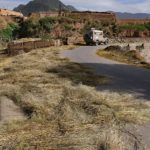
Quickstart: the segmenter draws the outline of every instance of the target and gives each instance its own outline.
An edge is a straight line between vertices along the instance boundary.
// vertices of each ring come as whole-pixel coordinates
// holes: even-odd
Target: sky
[[[61,0],[63,3],[75,6],[75,7],[80,10],[84,10],[101,11],[99,12],[106,11],[111,11],[124,12],[141,13],[150,13],[150,0]],[[25,4],[29,2],[31,0],[0,0],[0,8],[12,9],[20,4]]]

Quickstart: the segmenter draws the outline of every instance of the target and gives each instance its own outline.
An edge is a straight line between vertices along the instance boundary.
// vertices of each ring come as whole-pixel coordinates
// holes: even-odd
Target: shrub
[[[74,23],[75,20],[71,19],[73,18],[64,17],[60,17],[58,20],[59,24],[65,23],[70,24]]]
[[[18,27],[15,23],[11,22],[8,23],[8,24],[10,28],[14,29]]]
[[[148,30],[150,30],[150,24],[149,23],[147,24],[135,24],[125,25],[119,26],[119,31],[128,30],[129,29],[133,29],[137,31],[142,32]]]
[[[25,21],[20,24],[20,35],[21,39],[23,37],[31,37],[36,36],[39,31],[38,28],[38,21],[34,19],[30,19]]]
[[[80,19],[79,15],[71,15],[68,17],[74,20],[79,20]]]
[[[48,17],[46,17],[39,20],[39,29],[43,31],[43,30],[47,32],[49,32],[53,29],[53,25],[56,21],[56,19],[54,18]]]
[[[47,36],[43,36],[42,39],[43,40],[50,40],[51,38]]]
[[[104,20],[106,21],[102,21],[101,24],[101,25],[105,27],[110,25],[112,23],[110,21]]]
[[[20,26],[20,37],[37,37],[44,36],[46,32],[47,33],[50,33],[53,28],[54,28],[54,24],[56,21],[56,19],[54,18],[49,17],[45,17],[45,18],[38,19],[34,19],[32,18],[21,23]]]
[[[87,31],[88,30],[92,28],[99,29],[97,30],[102,30],[103,28],[100,21],[96,21],[94,22],[87,22],[87,24],[83,27],[85,28],[81,29],[80,33],[83,34],[85,34]]]
[[[0,37],[3,38],[7,39],[8,40],[12,40],[12,33],[13,35],[11,28],[5,28],[7,29],[2,29],[0,32]]]
[[[67,24],[64,25],[65,30],[70,31],[72,28],[73,27]]]
[[[19,36],[20,28],[18,25],[12,22],[11,23],[10,21],[9,26],[12,30],[12,35],[13,39],[14,39]]]
[[[13,22],[9,22],[11,23],[8,23],[8,27],[4,29],[0,30],[0,37],[6,40],[5,41],[5,42],[8,41],[9,41],[15,38],[18,33],[18,31],[19,27],[15,24]]]
[[[76,28],[72,28],[72,31],[76,31]]]

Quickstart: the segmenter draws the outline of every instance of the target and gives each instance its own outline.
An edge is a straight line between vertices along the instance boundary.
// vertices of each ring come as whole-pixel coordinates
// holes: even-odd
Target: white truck
[[[92,29],[91,29],[88,31],[87,32],[84,36],[84,39],[87,45],[99,45],[103,43],[107,45],[109,41],[108,38],[105,38],[104,35],[103,31],[94,29],[93,27]]]

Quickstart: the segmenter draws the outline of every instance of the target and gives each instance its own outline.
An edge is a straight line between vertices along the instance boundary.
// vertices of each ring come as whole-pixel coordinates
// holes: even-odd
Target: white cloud
[[[144,2],[139,0],[131,0],[125,1],[128,3],[124,3],[120,2],[123,0],[61,0],[66,4],[70,4],[74,6],[80,10],[86,10],[103,11],[114,11],[127,12],[138,13],[136,12],[143,13],[150,13],[150,7],[149,9],[150,4],[150,0],[145,0]],[[22,4],[26,3],[31,0],[0,0],[0,8],[5,8],[12,9],[20,4]],[[138,3],[135,3],[136,2]]]
[[[16,6],[18,2],[9,0],[4,0],[6,1],[0,0],[0,8],[3,8],[10,9]]]
[[[10,9],[14,9],[13,8],[18,6],[20,4],[24,4],[28,2],[30,0],[0,0],[0,8]]]
[[[107,10],[116,11],[125,12],[129,12],[138,13],[136,12],[145,13],[143,12],[147,13],[150,13],[150,0],[146,0],[145,2],[134,3],[130,4],[121,3],[121,1],[117,0],[68,0],[70,1],[66,0],[62,0],[65,4],[69,4],[68,3],[73,5],[79,9],[84,10],[88,10],[105,11],[109,11]]]

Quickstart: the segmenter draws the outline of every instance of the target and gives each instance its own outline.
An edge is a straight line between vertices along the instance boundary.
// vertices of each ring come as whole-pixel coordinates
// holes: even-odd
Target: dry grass
[[[109,59],[114,60],[116,61],[125,63],[133,65],[140,67],[142,67],[150,69],[150,65],[145,62],[144,58],[140,56],[140,54],[136,51],[132,50],[134,51],[120,51],[112,49],[113,50],[98,50],[97,53],[99,56]]]
[[[6,28],[7,27],[8,23],[4,17],[0,16],[0,30]]]
[[[127,134],[123,127],[124,123],[132,122],[133,123],[141,123],[148,122],[150,117],[150,103],[136,100],[132,96],[126,95],[120,95],[116,93],[111,93],[97,92],[94,87],[104,84],[108,84],[108,80],[106,77],[94,75],[90,69],[84,66],[59,57],[60,50],[70,48],[69,46],[65,47],[55,48],[50,48],[38,50],[35,50],[27,54],[23,54],[15,57],[6,59],[4,63],[0,61],[0,96],[6,96],[13,100],[18,105],[21,107],[29,118],[28,120],[4,123],[6,124],[0,126],[0,149],[13,149],[17,150],[30,149],[28,150],[37,149],[45,150],[49,149],[54,150],[123,150],[127,149],[129,150],[135,146],[135,144],[140,145],[140,142],[131,134]]]
[[[3,29],[7,28],[9,22],[13,22],[15,21],[11,18],[13,17],[5,16],[0,16],[0,30]]]

